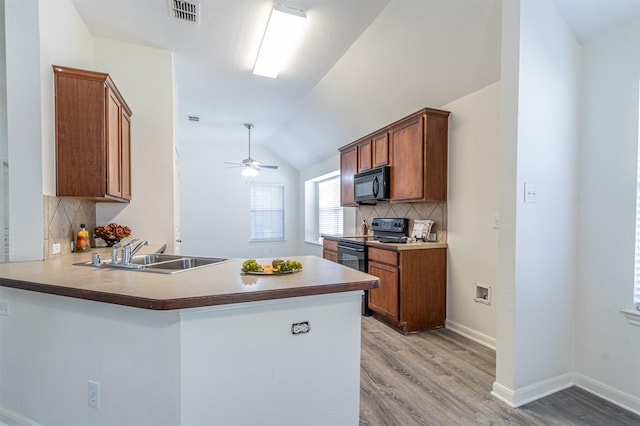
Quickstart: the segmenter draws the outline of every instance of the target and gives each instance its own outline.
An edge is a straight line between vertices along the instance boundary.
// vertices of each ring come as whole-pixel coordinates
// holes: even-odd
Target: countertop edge
[[[378,288],[380,285],[378,280],[333,284],[325,284],[295,288],[276,289],[246,293],[235,293],[168,299],[155,299],[83,289],[5,278],[0,278],[0,286],[60,296],[151,310],[174,310],[210,306],[298,297],[337,293]]]

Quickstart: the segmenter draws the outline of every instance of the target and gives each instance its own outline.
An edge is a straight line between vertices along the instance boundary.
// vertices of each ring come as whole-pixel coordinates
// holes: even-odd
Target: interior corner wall
[[[441,108],[451,112],[449,127],[449,174],[447,239],[448,243],[447,326],[489,347],[495,347],[496,307],[495,297],[489,304],[475,302],[475,283],[490,287],[494,292],[497,284],[498,252],[498,230],[493,228],[493,217],[499,212],[499,158],[500,82],[496,82],[480,90],[446,105]]]
[[[96,37],[93,42],[94,48],[94,70],[109,73],[132,111],[131,138],[131,173],[132,199],[130,203],[98,203],[96,207],[96,221],[99,226],[113,221],[128,226],[132,229],[132,237],[157,243],[166,243],[168,252],[174,252],[176,218],[174,216],[174,131],[173,54],[168,51]]]
[[[180,158],[181,178],[180,182],[182,229],[182,253],[189,255],[217,256],[243,258],[270,258],[297,255],[299,250],[298,243],[300,239],[298,220],[299,216],[298,188],[299,174],[295,169],[263,145],[252,145],[252,156],[267,164],[276,164],[280,167],[276,170],[263,169],[256,177],[243,177],[239,168],[226,166],[223,161],[236,162],[240,161],[247,156],[247,145],[243,142],[237,144],[180,140]],[[285,185],[284,215],[285,225],[285,241],[250,242],[250,222],[251,218],[250,195],[252,182],[263,183],[279,183]]]
[[[586,43],[583,48],[583,91],[579,182],[581,187],[578,209],[578,251],[575,350],[575,369],[578,382],[581,386],[640,413],[640,346],[639,329],[627,322],[619,310],[632,306],[634,273],[636,170],[638,142],[640,59],[640,20]]]
[[[512,300],[498,300],[498,310],[504,310],[505,318],[513,314],[513,324],[504,326],[511,335],[512,349],[498,344],[497,349],[511,355],[511,360],[498,353],[496,388],[509,389],[501,395],[512,405],[518,406],[571,385],[571,373],[573,369],[573,329],[575,266],[575,237],[577,157],[577,135],[580,70],[580,47],[553,1],[521,1],[519,14],[511,19],[519,19],[517,91],[517,127],[515,185],[516,192],[515,205],[505,207],[515,209],[515,227],[506,231],[514,237],[515,248],[513,264],[514,282],[499,282],[499,286],[512,286]],[[535,185],[537,198],[530,203],[524,200],[524,184]],[[501,383],[502,377],[510,377],[512,383]]]

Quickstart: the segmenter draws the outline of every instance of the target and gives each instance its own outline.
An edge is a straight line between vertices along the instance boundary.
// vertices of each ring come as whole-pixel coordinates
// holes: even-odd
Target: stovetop
[[[409,219],[399,218],[373,218],[370,229],[373,231],[373,236],[364,236],[344,237],[339,239],[340,242],[350,242],[355,244],[364,245],[366,241],[376,241],[384,243],[407,243],[409,232]]]

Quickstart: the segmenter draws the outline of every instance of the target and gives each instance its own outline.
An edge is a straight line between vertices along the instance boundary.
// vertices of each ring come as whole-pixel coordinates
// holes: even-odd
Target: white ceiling
[[[498,80],[500,76],[500,0],[291,0],[282,3],[306,11],[308,23],[304,38],[294,58],[276,79],[254,76],[251,70],[273,2],[269,0],[201,0],[200,25],[170,19],[168,0],[72,0],[93,35],[174,51],[178,97],[179,122],[178,143],[246,143],[245,122],[253,122],[252,142],[266,145],[295,167],[301,169],[336,154],[338,147],[422,107],[438,107]],[[619,24],[640,18],[640,0],[555,0],[579,40],[584,41]],[[198,124],[186,121],[186,115],[200,116]]]

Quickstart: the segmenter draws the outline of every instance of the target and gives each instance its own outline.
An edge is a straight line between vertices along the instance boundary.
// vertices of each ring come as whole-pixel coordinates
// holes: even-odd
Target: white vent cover
[[[169,4],[170,15],[174,19],[193,23],[198,24],[200,23],[200,2],[193,0],[168,0]]]

